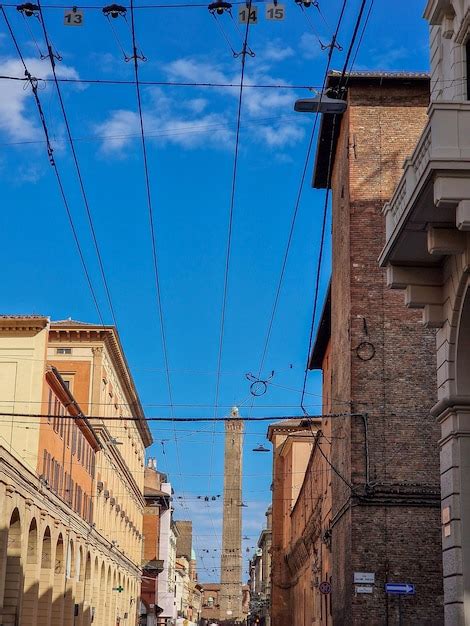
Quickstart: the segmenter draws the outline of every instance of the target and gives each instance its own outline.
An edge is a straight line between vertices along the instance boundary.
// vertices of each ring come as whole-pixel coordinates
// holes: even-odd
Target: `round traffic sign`
[[[319,587],[319,591],[323,594],[327,594],[331,593],[331,585],[329,582],[325,581],[324,581],[320,583]]]

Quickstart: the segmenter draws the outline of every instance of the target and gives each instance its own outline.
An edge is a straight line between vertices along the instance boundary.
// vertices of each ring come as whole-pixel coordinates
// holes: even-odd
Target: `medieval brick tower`
[[[242,535],[242,450],[244,423],[239,417],[238,409],[234,407],[231,412],[232,419],[225,422],[224,480],[223,525],[221,568],[220,617],[222,621],[231,622],[243,621],[242,600],[242,551],[241,547]]]

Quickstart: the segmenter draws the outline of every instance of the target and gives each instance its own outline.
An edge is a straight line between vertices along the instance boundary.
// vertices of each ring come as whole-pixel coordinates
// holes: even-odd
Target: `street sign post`
[[[404,595],[411,595],[415,594],[415,585],[411,583],[385,583],[385,592],[389,594]]]

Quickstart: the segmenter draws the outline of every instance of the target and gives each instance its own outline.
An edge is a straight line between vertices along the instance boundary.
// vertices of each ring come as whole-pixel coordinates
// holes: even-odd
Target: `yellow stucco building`
[[[1,316],[0,321],[0,623],[4,626],[135,626],[140,593],[142,543],[144,456],[152,438],[115,328],[71,321],[53,322],[42,316]]]

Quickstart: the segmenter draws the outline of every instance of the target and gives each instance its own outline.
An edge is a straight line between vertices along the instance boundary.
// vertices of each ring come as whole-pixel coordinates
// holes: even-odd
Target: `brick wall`
[[[385,580],[416,583],[417,595],[403,600],[403,624],[442,624],[442,580],[440,547],[438,449],[439,429],[428,413],[435,401],[435,369],[434,332],[422,328],[420,313],[403,308],[402,295],[386,288],[384,271],[378,267],[377,259],[384,243],[385,227],[382,206],[390,198],[401,173],[404,158],[411,153],[425,123],[429,87],[425,81],[371,83],[363,79],[350,82],[348,112],[343,116],[333,171],[332,375],[331,390],[333,411],[345,410],[342,401],[352,400],[353,410],[367,412],[369,484],[366,490],[366,463],[365,424],[361,418],[337,418],[333,424],[332,462],[355,487],[355,496],[346,484],[333,474],[332,485],[333,509],[332,513],[333,609],[335,624],[398,624],[397,598],[387,598],[383,588]],[[373,594],[354,595],[353,571],[376,572],[376,586]]]

